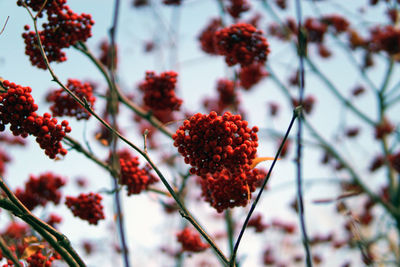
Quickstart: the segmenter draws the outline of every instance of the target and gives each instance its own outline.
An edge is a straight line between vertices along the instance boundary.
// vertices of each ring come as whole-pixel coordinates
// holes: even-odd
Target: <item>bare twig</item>
[[[6,26],[9,19],[9,16],[7,16],[6,20],[0,32],[0,36],[4,31]]]
[[[299,219],[300,223],[300,227],[302,235],[302,241],[305,253],[305,259],[307,267],[311,267],[313,266],[311,253],[309,244],[309,240],[307,232],[306,227],[304,216],[303,187],[302,189],[302,158],[303,146],[302,142],[303,134],[302,113],[301,108],[298,121],[298,125],[296,143],[297,148],[296,151],[297,157],[296,155],[297,183],[297,199]],[[296,0],[296,11],[298,32],[297,41],[298,45],[299,69],[300,74],[299,85],[299,100],[300,106],[302,106],[304,97],[305,85],[305,77],[304,58],[306,54],[306,46],[307,44],[306,35],[303,31],[302,22],[302,13],[300,0]]]
[[[295,110],[284,137],[282,140],[278,150],[270,167],[268,171],[267,175],[264,179],[263,183],[261,186],[256,198],[252,204],[252,205],[243,224],[235,244],[230,260],[230,267],[236,266],[235,265],[236,259],[236,255],[242,238],[247,227],[249,221],[256,207],[256,206],[260,199],[266,185],[272,173],[272,171],[277,161],[285,143],[288,137],[292,127],[295,121],[299,114],[297,110]]]

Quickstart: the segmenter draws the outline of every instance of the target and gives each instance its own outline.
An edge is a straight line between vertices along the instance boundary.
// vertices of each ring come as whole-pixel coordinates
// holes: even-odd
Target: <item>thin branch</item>
[[[373,201],[383,206],[388,212],[394,216],[399,216],[400,214],[399,210],[391,204],[384,201],[377,195],[372,192],[363,182],[360,177],[355,171],[341,155],[337,152],[335,148],[328,143],[307,120],[303,119],[304,124],[317,141],[319,141],[326,151],[336,159],[349,173],[354,183],[360,187],[371,199]]]
[[[112,175],[118,178],[119,174],[116,170],[115,170],[108,164],[98,158],[87,150],[76,140],[67,134],[63,139],[63,143],[64,142],[71,146],[71,148],[83,154],[89,159],[96,163],[98,165],[106,170]]]
[[[337,98],[360,118],[370,125],[375,125],[375,122],[371,119],[365,114],[353,105],[349,100],[344,97],[334,85],[319,69],[313,62],[310,58],[306,56],[305,60],[310,67],[313,72],[325,83],[327,87]]]
[[[380,89],[376,95],[378,108],[379,124],[385,123],[385,115],[387,108],[385,97],[385,91],[387,90],[390,80],[393,75],[394,62],[391,58],[388,62],[388,66],[383,80]],[[388,136],[384,135],[380,140],[379,139],[384,156],[385,165],[387,168],[387,176],[389,187],[389,193],[392,203],[396,203],[395,200],[395,196],[397,193],[397,188],[398,186],[394,170],[388,159],[389,153],[390,155],[388,140]]]
[[[14,265],[18,267],[23,267],[16,256],[14,254],[9,248],[6,243],[2,236],[0,236],[0,248],[4,256],[13,262]]]
[[[48,1],[49,0],[45,0],[43,4],[37,13],[35,17],[36,20],[40,15],[44,8],[45,8]]]
[[[303,244],[304,249],[306,258],[306,265],[309,267],[313,266],[311,253],[309,244],[309,240],[307,232],[306,227],[304,216],[303,190],[302,185],[302,152],[303,148],[302,141],[303,132],[302,123],[302,110],[300,110],[297,133],[296,144],[297,148],[296,151],[297,157],[296,155],[297,183],[297,197],[298,211]],[[303,30],[302,23],[302,14],[300,0],[296,0],[296,11],[298,32],[297,41],[298,45],[299,69],[300,74],[299,85],[299,100],[300,106],[302,106],[304,97],[305,85],[305,77],[304,58],[306,55],[306,46],[307,44],[306,35]]]
[[[231,254],[233,253],[234,245],[234,234],[235,224],[232,217],[232,212],[230,209],[226,209],[228,210],[225,210],[225,216],[226,230],[228,238],[228,246]]]
[[[117,121],[116,117],[118,112],[118,96],[116,92],[116,77],[115,68],[116,61],[114,60],[116,56],[116,34],[118,27],[120,4],[120,0],[114,0],[114,9],[111,27],[109,31],[110,41],[110,51],[108,53],[110,64],[110,70],[111,86],[107,89],[110,96],[107,100],[107,105],[109,108],[109,113],[111,117],[111,124],[114,129],[118,128],[117,125]],[[126,267],[130,267],[129,255],[129,251],[126,238],[127,239],[125,230],[121,199],[119,190],[117,190],[119,186],[118,181],[119,176],[112,175],[114,190],[114,198],[117,228],[118,230],[124,265]],[[114,134],[112,137],[110,148],[110,156],[111,165],[114,170],[119,168],[119,161],[117,151],[117,145],[118,139]]]
[[[237,239],[229,262],[231,267],[235,266],[236,256],[239,246],[240,243],[246,229],[251,216],[253,213],[255,209],[257,204],[260,199],[266,185],[272,173],[272,171],[276,163],[283,148],[288,137],[292,127],[295,121],[299,114],[298,115],[298,110],[295,110],[292,117],[285,135],[273,160],[266,177],[265,178],[262,185],[261,186],[256,198],[252,204],[252,205],[243,224],[238,237]]]
[[[60,233],[55,229],[38,218],[33,215],[18,199],[14,194],[7,186],[4,181],[2,177],[0,177],[0,188],[4,191],[8,198],[9,199],[2,199],[0,205],[2,207],[12,212],[15,216],[19,217],[26,222],[36,230],[64,259],[70,266],[77,266],[82,267],[86,266],[80,257],[70,245],[68,238],[64,235]]]
[[[4,31],[6,26],[9,19],[9,16],[7,16],[6,20],[0,32],[0,36]]]

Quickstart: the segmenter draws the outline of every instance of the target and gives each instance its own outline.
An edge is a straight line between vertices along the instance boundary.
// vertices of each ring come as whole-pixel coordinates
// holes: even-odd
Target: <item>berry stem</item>
[[[234,245],[234,233],[235,223],[233,220],[232,216],[232,212],[230,209],[226,209],[225,212],[225,216],[226,228],[228,239],[228,244],[231,255],[233,253]]]
[[[110,71],[111,85],[108,92],[110,96],[107,100],[109,108],[109,113],[111,116],[111,124],[114,129],[118,128],[117,127],[117,121],[116,117],[118,112],[118,96],[116,92],[115,61],[114,62],[116,47],[116,34],[118,27],[118,23],[120,2],[119,0],[115,0],[114,5],[114,9],[112,21],[112,25],[109,31],[111,48],[110,54],[111,66]],[[127,239],[125,231],[123,215],[121,199],[120,194],[120,190],[118,190],[118,180],[119,176],[112,175],[113,180],[114,198],[117,228],[119,233],[120,243],[122,251],[122,256],[125,267],[130,267],[129,255],[129,251],[126,239]],[[112,134],[111,147],[110,145],[111,163],[112,169],[116,170],[119,169],[119,161],[117,153],[117,146],[118,140],[116,136]]]

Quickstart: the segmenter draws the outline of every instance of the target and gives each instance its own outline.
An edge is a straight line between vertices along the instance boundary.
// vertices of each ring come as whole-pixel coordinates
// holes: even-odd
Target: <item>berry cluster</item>
[[[25,137],[29,134],[23,126],[28,116],[29,116],[38,109],[38,106],[34,103],[34,99],[31,95],[32,89],[29,87],[23,87],[10,82],[6,80],[3,82],[3,86],[8,89],[6,93],[0,94],[0,130],[3,131],[5,130],[5,125],[10,124],[10,129],[15,136],[22,135],[20,136]]]
[[[138,87],[144,92],[143,100],[145,105],[152,110],[179,110],[182,103],[182,100],[176,97],[175,93],[175,89],[177,80],[177,73],[172,71],[164,72],[157,76],[154,71],[147,71],[145,79]]]
[[[287,1],[285,0],[275,0],[275,4],[281,9],[283,10],[287,8]]]
[[[39,48],[37,42],[36,35],[34,31],[30,31],[22,34],[24,40],[25,46],[25,54],[28,55],[32,65],[42,69],[47,69],[45,62],[42,56]],[[44,52],[49,62],[59,62],[57,63],[63,62],[67,60],[66,54],[57,46],[51,46],[48,41],[44,42],[45,38],[46,38],[44,32],[39,32],[40,39],[43,40],[42,43]],[[29,30],[29,26],[25,26],[25,30]]]
[[[35,267],[50,267],[52,266],[52,262],[56,259],[55,258],[54,256],[48,257],[42,254],[42,253],[40,250],[38,251],[26,259],[28,266]]]
[[[349,21],[345,18],[336,14],[328,14],[318,18],[310,17],[305,19],[304,25],[307,41],[309,43],[313,43],[317,45],[317,51],[322,58],[329,58],[332,54],[329,48],[329,46],[324,43],[325,35],[329,32],[335,35],[338,35],[346,32],[354,36],[349,39],[354,39],[354,46],[365,46],[364,41],[360,42],[359,38],[355,38],[356,34],[350,27]],[[284,41],[290,40],[292,38],[297,38],[298,30],[297,24],[293,18],[287,18],[284,24],[280,25],[275,23],[269,25],[269,31],[270,35],[274,36]]]
[[[381,1],[379,0],[370,0],[369,3],[371,5],[376,5]],[[397,1],[397,3],[400,3],[400,1],[398,0]],[[385,2],[388,2],[388,0],[385,0]]]
[[[288,18],[281,26],[280,24],[273,22],[268,25],[268,34],[277,38],[283,41],[286,41],[290,39],[292,33],[296,33],[294,32],[298,30],[297,29],[296,23],[292,18]]]
[[[389,156],[389,161],[392,167],[399,173],[400,173],[400,151],[396,153]]]
[[[326,24],[322,23],[319,19],[313,18],[306,18],[304,25],[305,30],[306,28],[307,36],[307,40],[308,42],[317,43],[322,43],[324,39],[325,33],[326,33],[328,28]]]
[[[47,96],[47,101],[48,101],[54,104],[50,108],[54,116],[68,116],[75,117],[79,120],[82,119],[86,119],[86,120],[90,117],[90,113],[83,107],[71,96],[64,90],[61,88],[52,92]],[[92,108],[96,99],[93,94],[93,90],[92,86],[88,83],[83,83],[78,80],[72,79],[68,79],[68,82],[66,86],[69,89],[81,100],[86,99],[87,103],[89,103]]]
[[[147,189],[148,186],[158,181],[158,179],[154,175],[150,173],[150,168],[147,164],[144,168],[139,168],[139,158],[134,156],[127,150],[123,150],[118,153],[120,166],[120,176],[119,183],[122,185],[127,185],[128,195],[135,194],[139,194],[143,190]]]
[[[375,138],[377,139],[381,139],[387,135],[391,134],[395,129],[395,126],[386,118],[384,118],[380,123],[375,125]]]
[[[248,90],[251,88],[256,84],[262,79],[268,75],[268,73],[269,72],[265,71],[265,68],[263,64],[252,64],[241,68],[239,74],[240,86],[246,90]]]
[[[177,238],[178,242],[182,245],[182,251],[193,252],[200,252],[205,250],[210,246],[207,244],[202,242],[198,233],[194,231],[189,228],[186,228],[181,231],[177,233]]]
[[[32,210],[38,206],[45,206],[48,202],[52,202],[55,204],[59,204],[61,197],[61,193],[59,189],[65,185],[65,179],[61,177],[50,172],[42,174],[38,177],[31,175],[29,179],[25,184],[25,190],[17,188],[15,194],[20,201],[30,210]]]
[[[46,155],[53,159],[56,158],[56,154],[67,155],[67,150],[62,147],[61,141],[67,133],[71,131],[67,121],[63,120],[61,124],[57,124],[57,119],[51,117],[50,113],[44,113],[44,115],[40,116],[35,113],[33,113],[27,118],[25,127],[28,131],[32,135],[36,136],[36,141],[45,152]]]
[[[132,4],[133,6],[137,8],[147,6],[149,5],[149,0],[134,0]]]
[[[180,5],[182,2],[182,0],[163,0],[163,3],[166,5]]]
[[[102,197],[98,194],[91,193],[87,194],[81,194],[77,197],[72,197],[70,196],[66,197],[65,205],[72,211],[73,215],[89,222],[89,224],[93,224],[97,225],[98,221],[105,218],[103,211],[103,207],[101,203]]]
[[[316,100],[316,98],[312,95],[310,95],[303,99],[302,107],[305,113],[310,114],[312,111],[314,107]],[[294,108],[295,108],[300,105],[300,101],[297,99],[292,98],[292,104]]]
[[[45,152],[46,155],[53,159],[59,154],[63,155],[67,155],[67,150],[62,147],[61,141],[66,133],[70,132],[71,128],[68,126],[68,122],[64,120],[61,124],[57,124],[57,119],[51,118],[50,114],[46,113],[42,116],[37,115],[35,111],[38,109],[31,95],[31,87],[22,87],[6,80],[1,83],[8,92],[0,94],[0,131],[5,131],[5,124],[10,124],[10,129],[16,137],[18,135],[25,137],[32,135],[36,137],[36,141]]]
[[[174,146],[178,147],[178,151],[185,159],[185,163],[189,164],[193,167],[190,170],[191,173],[203,176],[209,173],[213,174],[225,168],[234,174],[249,170],[253,160],[255,158],[258,144],[257,127],[247,128],[248,122],[243,120],[240,115],[234,115],[229,112],[225,112],[222,116],[217,116],[217,112],[212,112],[208,115],[197,113],[189,119],[185,120],[173,136],[174,142]]]
[[[215,46],[214,37],[216,32],[221,29],[222,25],[221,19],[217,18],[216,19],[212,19],[210,22],[203,31],[202,31],[198,37],[199,42],[200,40],[201,48],[202,50],[207,53],[217,55],[218,53]]]
[[[48,22],[42,24],[43,30],[38,32],[43,46],[44,51],[50,62],[62,62],[66,60],[66,56],[62,49],[67,48],[77,43],[86,41],[91,35],[91,29],[94,22],[89,14],[76,14],[66,5],[66,1],[59,0],[57,1],[47,1],[44,10],[46,12]],[[36,33],[33,31],[29,31],[29,26],[25,26],[26,32],[22,36],[24,39],[26,47],[25,52],[29,57],[32,65],[37,66],[39,68],[46,69],[45,62],[41,55],[40,50],[37,44]],[[34,10],[39,10],[44,1],[33,1],[25,0],[24,2]],[[22,5],[23,1],[18,1],[18,5]]]
[[[260,233],[262,232],[270,226],[262,221],[262,219],[263,219],[261,214],[260,213],[252,216],[248,222],[248,227],[252,227],[254,228],[256,233]]]
[[[322,17],[321,22],[328,25],[330,29],[331,28],[332,28],[334,33],[340,33],[344,32],[348,30],[350,24],[348,20],[345,18],[341,16],[336,14],[331,14],[333,15],[326,15]]]
[[[0,134],[0,142],[4,143],[8,145],[18,145],[22,146],[26,145],[26,143],[25,141],[22,137],[18,136],[11,136],[4,134]]]
[[[62,217],[59,216],[59,215],[52,213],[51,213],[48,218],[47,217],[46,223],[52,226],[53,227],[55,227],[56,224],[60,224],[62,221]]]
[[[44,2],[43,0],[18,0],[17,3],[18,6],[22,6],[24,4],[32,9],[33,11],[38,12],[43,7],[44,12],[45,11],[52,13],[54,13],[65,5],[67,1],[65,0],[56,0],[46,1],[46,3],[44,7],[43,6]]]
[[[265,171],[257,169],[252,169],[251,171],[243,172],[239,174],[233,174],[226,169],[223,169],[222,171],[214,173],[213,175],[210,174],[203,178],[199,179],[202,190],[202,195],[206,201],[220,213],[226,209],[241,206],[246,206],[251,197],[251,193],[259,186],[266,174]]]
[[[218,100],[218,104],[219,110],[223,110],[228,107],[232,106],[233,108],[237,108],[239,104],[239,100],[235,89],[235,82],[230,80],[225,79],[221,79],[217,81]]]
[[[5,171],[5,164],[11,161],[11,159],[9,155],[2,149],[0,149],[0,175],[4,175]]]
[[[7,239],[17,239],[22,240],[24,236],[28,235],[29,229],[28,225],[24,223],[14,222],[10,222],[10,224],[9,224],[4,232],[1,232],[2,237],[6,238]]]
[[[384,27],[379,27],[372,29],[371,36],[371,49],[374,51],[384,51],[388,54],[390,55],[394,55],[400,53],[400,30],[391,25],[388,25]]]
[[[236,19],[240,17],[241,13],[248,11],[250,9],[250,5],[248,1],[246,0],[230,0],[229,3],[230,4],[227,8],[228,13],[234,18]]]
[[[243,67],[255,63],[263,63],[266,61],[269,50],[269,45],[261,30],[257,30],[254,26],[246,23],[239,23],[220,30],[215,33],[215,47],[218,54],[225,56],[225,60],[229,67],[238,63]]]

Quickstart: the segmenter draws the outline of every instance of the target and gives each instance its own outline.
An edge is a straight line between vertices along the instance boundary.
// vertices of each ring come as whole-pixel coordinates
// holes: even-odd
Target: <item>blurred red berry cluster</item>
[[[54,116],[68,116],[75,117],[77,120],[84,119],[88,120],[91,114],[82,106],[68,93],[62,88],[61,88],[48,94],[46,100],[53,104],[50,108]],[[68,79],[67,88],[73,93],[81,100],[85,99],[92,108],[96,99],[93,93],[93,89],[90,83],[83,83],[78,80],[74,79]]]
[[[177,233],[177,238],[178,242],[182,245],[182,251],[193,252],[200,252],[206,250],[209,246],[210,245],[204,243],[201,241],[199,233],[189,228],[186,228],[181,231]]]
[[[103,211],[103,207],[101,203],[102,198],[100,194],[90,193],[88,194],[81,194],[77,197],[67,196],[65,203],[70,210],[72,211],[73,215],[87,221],[91,224],[97,225],[99,220],[101,220],[105,218]]]
[[[18,198],[29,210],[33,210],[36,206],[45,206],[49,202],[53,202],[55,205],[60,203],[61,197],[61,192],[59,189],[65,185],[65,179],[62,177],[49,172],[41,174],[37,177],[31,175],[29,179],[25,184],[25,189],[17,188],[15,194]]]
[[[214,37],[215,47],[218,54],[225,56],[225,60],[228,66],[232,66],[239,63],[242,67],[247,66],[253,63],[263,63],[266,61],[269,50],[269,45],[261,30],[256,29],[254,26],[244,23],[238,23],[225,28],[224,28],[216,32]]]
[[[175,90],[177,79],[178,74],[172,71],[164,72],[157,76],[154,71],[147,71],[145,79],[138,87],[144,92],[143,100],[145,105],[152,110],[179,110],[182,103],[182,100],[176,97]]]

